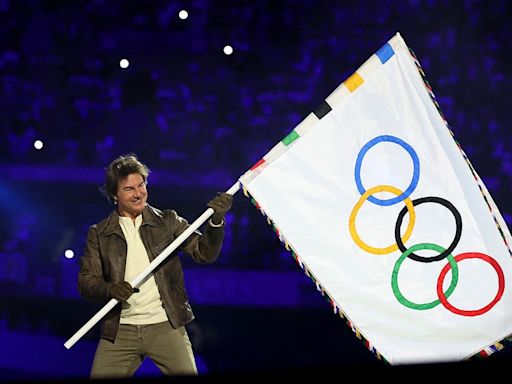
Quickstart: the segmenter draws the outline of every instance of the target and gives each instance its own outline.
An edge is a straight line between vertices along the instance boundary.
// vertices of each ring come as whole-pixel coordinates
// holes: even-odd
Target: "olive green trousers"
[[[191,344],[185,327],[174,329],[168,321],[162,323],[142,325],[120,324],[118,333],[114,343],[104,339],[100,339],[95,354],[90,375],[90,379],[115,378],[121,378],[132,377],[145,359],[150,358],[165,376],[182,375],[197,375],[197,369]]]

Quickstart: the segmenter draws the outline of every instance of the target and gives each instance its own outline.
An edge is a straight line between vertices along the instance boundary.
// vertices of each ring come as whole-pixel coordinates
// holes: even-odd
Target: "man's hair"
[[[140,174],[146,183],[150,172],[149,168],[144,164],[138,160],[137,156],[133,153],[125,155],[122,155],[113,160],[106,169],[105,180],[104,184],[100,189],[110,202],[114,204],[119,181],[131,174]]]

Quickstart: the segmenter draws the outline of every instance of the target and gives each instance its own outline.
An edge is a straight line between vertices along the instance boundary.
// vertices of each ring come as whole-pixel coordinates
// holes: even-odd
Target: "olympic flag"
[[[489,354],[502,347],[501,341],[512,333],[512,265],[509,230],[481,179],[458,144],[441,112],[418,61],[398,32],[353,74],[329,95],[318,109],[310,114],[267,154],[240,178],[243,190],[267,218],[286,247],[322,293],[328,297],[334,309],[378,357],[392,364],[452,362]]]

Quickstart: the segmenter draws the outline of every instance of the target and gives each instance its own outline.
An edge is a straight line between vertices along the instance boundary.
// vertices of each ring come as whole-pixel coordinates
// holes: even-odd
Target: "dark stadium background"
[[[206,210],[206,202],[218,191],[224,191],[291,130],[394,34],[399,32],[417,56],[455,136],[490,191],[507,223],[512,224],[511,182],[512,168],[510,118],[512,3],[508,1],[379,0],[339,1],[262,1],[80,0],[74,1],[0,0],[0,380],[81,379],[88,375],[98,335],[96,327],[67,351],[62,344],[99,309],[79,297],[76,288],[78,265],[88,226],[106,216],[111,207],[99,191],[105,166],[117,155],[134,152],[150,167],[149,203],[162,208],[175,208],[191,222]],[[266,220],[240,191],[229,214],[226,240],[221,257],[215,265],[197,266],[184,259],[186,280],[196,320],[189,328],[201,374],[341,368],[363,370],[380,364],[331,307],[279,241]],[[145,363],[136,376],[152,377],[161,375],[151,362]],[[130,60],[127,68],[119,67],[122,58]],[[229,56],[222,51],[228,45],[234,49]],[[65,258],[65,250],[74,251],[74,257]],[[41,140],[43,148],[35,149],[35,140]],[[187,18],[178,17],[183,9],[189,13]]]

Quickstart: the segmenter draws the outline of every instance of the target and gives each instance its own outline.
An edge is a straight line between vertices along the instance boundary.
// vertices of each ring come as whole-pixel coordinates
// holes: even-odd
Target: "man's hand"
[[[222,224],[224,217],[226,213],[232,206],[233,196],[227,193],[223,192],[218,192],[216,196],[207,204],[208,207],[213,209],[214,211],[213,215],[211,216],[211,220],[214,225],[218,225]]]
[[[110,285],[108,289],[108,294],[109,298],[114,298],[119,301],[123,302],[127,301],[132,294],[139,291],[138,289],[134,289],[128,282],[124,281],[124,282],[115,283]]]

